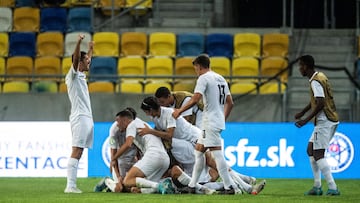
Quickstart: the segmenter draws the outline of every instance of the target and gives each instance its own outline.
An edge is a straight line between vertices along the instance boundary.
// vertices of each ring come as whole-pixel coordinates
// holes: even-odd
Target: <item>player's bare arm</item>
[[[77,43],[75,47],[75,49],[73,55],[73,66],[75,70],[78,70],[78,66],[80,59],[80,45],[82,41],[85,37],[85,35],[83,34],[79,34]]]
[[[147,134],[151,134],[156,136],[170,141],[172,138],[174,133],[175,127],[169,128],[165,131],[155,130],[157,129],[152,129],[145,125],[145,127],[143,128],[139,128],[138,131],[138,135],[142,136]]]
[[[115,161],[123,154],[131,147],[133,143],[134,137],[130,136],[127,136],[126,139],[125,143],[117,150],[116,154],[112,157],[112,161]]]
[[[229,94],[226,98],[226,102],[224,106],[224,109],[225,121],[228,117],[229,116],[234,104],[232,98],[231,94],[230,96]]]
[[[324,107],[325,98],[321,97],[317,97],[315,98],[316,104],[316,105],[312,112],[304,119],[301,119],[294,124],[299,128],[303,126],[316,116]]]

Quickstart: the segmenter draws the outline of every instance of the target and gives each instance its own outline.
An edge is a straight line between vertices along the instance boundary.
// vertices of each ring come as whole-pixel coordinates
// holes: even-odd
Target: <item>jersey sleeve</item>
[[[116,130],[117,132],[118,128],[116,124],[116,122],[114,122],[110,128],[109,131],[109,145],[111,149],[117,149],[118,145],[115,135],[116,135]]]
[[[314,94],[314,97],[325,97],[324,90],[322,86],[318,81],[314,80],[312,80],[311,83],[311,87]]]

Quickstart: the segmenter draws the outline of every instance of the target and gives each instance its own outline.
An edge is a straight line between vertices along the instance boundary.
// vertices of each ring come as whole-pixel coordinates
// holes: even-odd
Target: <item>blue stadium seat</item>
[[[68,27],[67,32],[75,32],[77,31],[88,32],[92,33],[93,29],[92,28],[92,17],[91,12],[92,12],[90,7],[73,7],[69,9],[68,18]]]
[[[67,12],[66,8],[56,7],[49,7],[45,8],[42,8],[40,12],[40,32],[54,31],[58,31],[63,33],[66,32],[67,26]]]
[[[94,57],[92,60],[90,67],[89,77],[89,81],[91,82],[96,81],[107,81],[116,82],[117,80],[117,59],[113,57]]]
[[[10,40],[9,56],[26,56],[35,57],[36,53],[36,33],[32,32],[14,32],[10,34],[10,37],[9,42]]]
[[[205,47],[205,38],[203,34],[199,33],[183,33],[177,35],[177,55],[182,57],[185,56],[196,56],[202,53],[204,53]]]
[[[15,6],[18,7],[37,7],[38,5],[37,6],[36,1],[32,0],[16,0]]]
[[[206,38],[206,52],[210,57],[215,56],[222,56],[230,58],[234,57],[233,56],[233,35],[224,33],[211,33],[213,34],[208,34]]]

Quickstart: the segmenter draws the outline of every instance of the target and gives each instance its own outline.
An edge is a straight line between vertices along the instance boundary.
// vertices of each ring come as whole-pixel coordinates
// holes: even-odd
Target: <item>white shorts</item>
[[[309,142],[313,142],[313,148],[314,150],[321,149],[327,149],[330,141],[334,135],[336,131],[338,124],[338,122],[324,121],[317,121],[317,125],[315,126],[312,134],[309,140]]]
[[[183,140],[181,139],[173,138],[172,141],[172,147],[171,152],[174,157],[179,163],[184,164],[192,164],[192,166],[195,162],[195,158],[194,151],[195,149],[193,144],[188,141]]]
[[[79,116],[70,121],[72,134],[72,147],[88,148],[92,148],[94,136],[94,125],[93,120],[91,117],[85,116]]]
[[[146,151],[144,155],[139,161],[135,163],[134,167],[136,167],[143,172],[146,178],[147,179],[155,182],[159,182],[159,181],[167,170],[169,166],[170,162],[170,160],[168,154],[164,152],[164,153],[150,151]]]
[[[204,147],[217,147],[222,146],[221,135],[221,131],[223,130],[206,129],[202,131],[202,136],[200,136],[197,142],[198,143],[204,145]]]

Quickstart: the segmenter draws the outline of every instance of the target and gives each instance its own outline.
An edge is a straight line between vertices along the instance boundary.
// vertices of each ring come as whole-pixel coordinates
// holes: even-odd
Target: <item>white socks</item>
[[[316,162],[313,156],[310,156],[309,158],[314,178],[314,187],[320,188],[321,186],[321,177],[320,170],[317,163]]]
[[[144,178],[136,177],[136,186],[140,188],[150,188],[157,189],[158,187],[158,183],[156,182],[151,181]]]
[[[79,161],[78,159],[73,158],[69,158],[67,168],[67,188],[76,187],[77,172]]]
[[[232,170],[229,171],[230,175],[234,181],[238,185],[240,189],[249,193],[253,192],[252,191],[252,185],[251,185],[247,183],[243,180],[242,179],[237,173]]]
[[[106,178],[105,181],[105,185],[113,192],[115,192],[116,182],[113,180],[109,178]]]
[[[230,177],[228,170],[227,165],[224,158],[221,150],[215,150],[211,151],[216,163],[217,168],[218,172],[224,183],[224,189],[229,189],[231,185],[232,185],[235,191],[239,189],[238,188]]]
[[[199,151],[195,150],[195,162],[193,171],[191,180],[189,184],[187,185],[190,187],[195,187],[195,186],[198,181],[203,169],[204,168],[206,163],[205,162],[205,154]]]
[[[329,166],[325,158],[323,158],[317,161],[316,162],[318,166],[318,167],[323,175],[328,184],[328,188],[331,189],[336,190],[337,188],[336,184],[334,180]]]

